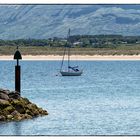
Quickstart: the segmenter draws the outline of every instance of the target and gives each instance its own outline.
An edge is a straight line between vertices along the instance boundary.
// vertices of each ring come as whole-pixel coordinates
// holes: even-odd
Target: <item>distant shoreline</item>
[[[87,55],[72,55],[71,58],[71,60],[88,60],[86,61],[91,60],[140,60],[140,55],[102,55],[104,56],[100,55],[91,55],[93,56]],[[58,55],[22,55],[22,60],[62,60],[62,56]],[[1,55],[0,58],[0,60],[13,60],[13,55]],[[66,56],[65,59],[67,59]]]

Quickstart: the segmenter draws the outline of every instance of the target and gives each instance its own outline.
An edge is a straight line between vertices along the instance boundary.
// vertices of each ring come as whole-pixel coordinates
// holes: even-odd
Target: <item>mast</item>
[[[67,44],[66,42],[65,47],[62,60],[60,70],[61,73],[63,65],[64,64],[64,60],[66,53],[67,47],[68,49],[68,70],[69,72],[70,60],[70,46],[71,48],[70,39],[70,28],[68,31],[67,40]]]
[[[64,61],[65,54],[66,50],[66,45],[65,47],[62,60],[60,70],[61,73],[62,69]]]
[[[70,60],[70,46],[71,48],[70,39],[70,29],[69,29],[67,38],[68,44],[68,70],[69,72]]]

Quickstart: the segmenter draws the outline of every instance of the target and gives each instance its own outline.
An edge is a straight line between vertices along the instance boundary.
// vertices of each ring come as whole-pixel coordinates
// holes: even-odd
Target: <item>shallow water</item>
[[[17,122],[0,123],[0,135],[140,135],[140,61],[79,61],[78,64],[84,68],[84,75],[77,77],[63,77],[59,75],[57,76],[60,65],[60,61],[21,61],[22,77],[22,96],[29,98],[33,102],[39,106],[45,109],[49,112],[49,115],[47,116],[35,118],[31,120],[26,120]],[[15,62],[7,61],[0,61],[1,70],[0,73],[0,87],[9,89],[14,90],[14,68]]]

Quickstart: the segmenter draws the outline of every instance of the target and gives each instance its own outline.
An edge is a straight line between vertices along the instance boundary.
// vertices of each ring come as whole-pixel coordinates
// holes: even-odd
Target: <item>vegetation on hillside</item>
[[[75,36],[70,36],[70,38],[69,39],[72,45],[71,52],[71,54],[86,55],[97,55],[95,54],[102,55],[122,55],[120,54],[127,55],[139,55],[140,53],[140,36],[131,36],[111,35],[77,35]],[[67,42],[68,41],[64,38],[58,38],[54,37],[56,38],[42,39],[28,39],[8,40],[0,40],[0,55],[13,55],[17,45],[20,46],[20,49],[24,55],[62,55],[63,53],[64,46],[66,46]]]

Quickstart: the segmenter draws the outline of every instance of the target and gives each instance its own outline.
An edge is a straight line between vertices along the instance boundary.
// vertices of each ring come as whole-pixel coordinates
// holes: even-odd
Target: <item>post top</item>
[[[18,47],[17,45],[17,49],[14,55],[14,59],[22,59],[22,57],[20,51],[19,52]]]

